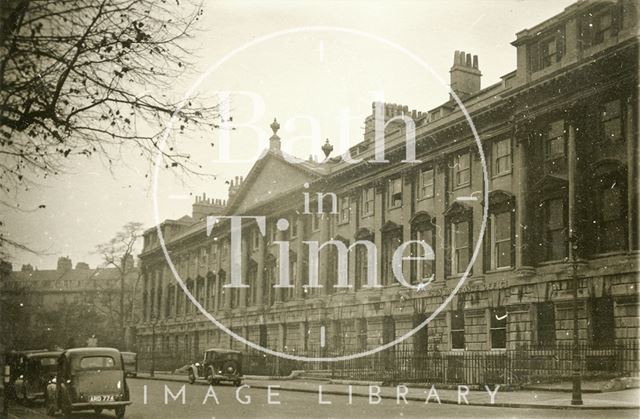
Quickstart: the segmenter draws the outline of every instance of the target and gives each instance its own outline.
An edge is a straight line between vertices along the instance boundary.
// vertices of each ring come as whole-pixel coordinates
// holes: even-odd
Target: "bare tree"
[[[34,340],[34,330],[30,324],[30,314],[36,307],[32,300],[30,290],[22,284],[13,283],[7,278],[0,286],[0,335],[2,336],[0,346],[4,349],[17,349],[22,348],[27,344]]]
[[[201,5],[167,0],[4,0],[0,5],[0,183],[6,192],[64,170],[67,157],[77,154],[102,156],[108,163],[122,152],[122,147],[129,147],[148,158],[158,151],[158,141],[168,118],[179,108],[179,102],[166,95],[178,78],[194,67],[182,42],[194,31],[194,25],[202,13]],[[180,118],[176,136],[195,127],[214,127],[218,115],[215,105],[198,105],[189,101],[176,115]],[[198,171],[187,155],[180,153],[173,142],[163,153],[166,166]]]
[[[134,265],[133,260],[137,242],[143,233],[142,224],[137,222],[130,222],[123,226],[122,230],[115,235],[110,241],[97,246],[95,251],[103,257],[105,268],[115,268],[118,274],[117,278],[119,289],[116,293],[112,284],[102,284],[101,301],[97,302],[96,307],[107,311],[110,316],[118,323],[120,334],[121,343],[124,343],[125,325],[126,320],[131,318],[135,302],[135,290],[139,277]],[[118,302],[113,302],[114,296]]]

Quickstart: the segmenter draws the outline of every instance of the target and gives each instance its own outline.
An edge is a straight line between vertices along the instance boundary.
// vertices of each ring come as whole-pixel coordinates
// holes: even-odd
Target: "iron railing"
[[[411,345],[400,345],[368,356],[333,362],[306,362],[294,361],[254,351],[244,352],[243,372],[247,375],[287,376],[294,370],[304,370],[307,375],[329,378],[362,381],[380,381],[386,383],[433,383],[477,385],[493,384],[521,385],[539,382],[551,382],[569,378],[572,372],[573,345],[563,343],[545,347],[522,345],[515,349],[484,351],[438,351],[416,352]],[[583,377],[640,376],[639,345],[637,341],[597,349],[586,345],[580,345],[577,351]],[[194,361],[181,352],[170,351],[157,351],[154,355],[155,370],[175,370]],[[323,350],[319,351],[295,352],[312,358],[342,356],[348,354]],[[151,364],[151,352],[142,350],[139,354],[139,369],[148,370]]]

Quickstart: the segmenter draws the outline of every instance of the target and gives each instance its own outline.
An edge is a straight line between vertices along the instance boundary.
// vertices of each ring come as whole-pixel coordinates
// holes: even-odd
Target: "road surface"
[[[359,418],[367,419],[384,418],[526,418],[544,418],[581,419],[614,416],[618,419],[638,417],[638,410],[568,410],[485,407],[445,404],[439,405],[432,400],[429,404],[409,400],[406,404],[401,400],[399,405],[395,400],[383,399],[378,403],[365,397],[353,397],[351,401],[347,395],[323,395],[320,401],[317,393],[296,392],[273,389],[270,396],[267,389],[244,387],[238,388],[228,385],[220,385],[213,388],[213,392],[206,386],[142,379],[130,379],[129,384],[133,403],[127,410],[126,418],[133,419],[182,418],[215,419],[240,418]],[[9,418],[40,419],[46,417],[43,405],[26,407],[13,404],[9,411]],[[95,419],[115,417],[112,411],[106,411],[99,415],[92,412],[76,412],[71,416],[75,419],[87,418]]]

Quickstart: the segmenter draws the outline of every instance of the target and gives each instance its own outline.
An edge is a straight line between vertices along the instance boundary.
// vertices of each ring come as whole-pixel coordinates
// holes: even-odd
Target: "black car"
[[[242,353],[234,350],[213,348],[205,351],[202,362],[197,362],[190,366],[188,372],[189,383],[193,384],[197,378],[204,378],[212,385],[216,385],[223,381],[231,382],[237,386],[241,385],[243,376],[242,373]]]
[[[26,358],[29,354],[48,351],[45,349],[38,349],[34,350],[9,351],[4,354],[4,365],[10,367],[10,373],[8,389],[10,398],[16,399],[17,397],[14,386],[15,382],[24,371],[26,360]]]
[[[45,398],[46,386],[56,374],[57,360],[61,353],[60,351],[48,351],[44,352],[36,352],[23,355],[19,373],[13,384],[15,395],[18,401],[28,404],[33,401]]]
[[[121,352],[124,364],[125,373],[129,377],[137,377],[138,366],[137,353],[131,352]]]
[[[73,411],[84,410],[94,410],[98,415],[104,409],[114,409],[117,418],[124,418],[126,405],[131,404],[121,353],[117,349],[92,347],[69,349],[63,352],[58,359],[56,376],[47,387],[45,403],[47,414],[53,416],[59,410],[61,410],[66,417]]]

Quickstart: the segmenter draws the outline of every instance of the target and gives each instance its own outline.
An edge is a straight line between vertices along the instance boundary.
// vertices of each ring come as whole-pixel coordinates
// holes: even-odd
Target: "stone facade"
[[[0,328],[3,339],[2,344],[11,349],[31,349],[38,347],[68,346],[71,338],[75,344],[84,344],[87,338],[95,335],[100,344],[118,346],[129,342],[120,342],[120,330],[113,326],[118,324],[120,317],[119,303],[121,290],[121,273],[118,268],[110,267],[90,268],[87,263],[79,262],[73,267],[72,261],[67,257],[59,257],[56,269],[39,269],[24,264],[19,271],[12,271],[10,265],[6,266],[6,274],[0,277],[0,306],[2,310]],[[125,323],[136,323],[141,317],[141,306],[136,304],[134,295],[141,292],[138,285],[139,273],[138,269],[134,264],[134,258],[130,255],[127,263],[123,264],[126,270],[124,279],[125,287]],[[87,322],[97,321],[97,323],[65,324],[65,315],[71,315],[74,321],[81,321],[83,317],[82,309],[91,309],[91,316],[85,316]]]
[[[405,341],[417,350],[478,351],[514,349],[520,345],[549,345],[572,340],[573,317],[571,278],[575,267],[578,283],[580,341],[595,346],[638,340],[638,79],[638,45],[635,1],[612,3],[578,2],[552,18],[516,35],[517,69],[503,76],[500,82],[481,90],[478,59],[457,51],[451,75],[482,141],[482,153],[476,147],[469,125],[453,98],[428,112],[417,112],[398,105],[375,103],[372,112],[382,111],[387,122],[385,140],[387,164],[368,164],[373,157],[372,115],[366,118],[365,140],[351,149],[351,156],[364,161],[354,164],[335,157],[322,164],[312,160],[291,164],[281,150],[275,121],[269,151],[244,178],[234,179],[228,201],[199,199],[192,216],[159,225],[178,273],[200,304],[227,327],[257,344],[279,351],[304,354],[319,350],[324,329],[326,351],[347,354],[373,348],[402,336],[435,311],[455,289],[477,243],[479,250],[468,279],[447,306],[427,326]],[[176,282],[160,248],[155,227],[145,233],[145,248],[140,256],[144,272],[143,321],[137,326],[139,350],[147,351],[153,342],[157,349],[198,355],[206,347],[247,348],[213,326],[193,305]],[[336,255],[326,248],[320,252],[320,289],[308,289],[308,250],[303,240],[324,242],[331,239],[351,244],[358,240],[371,240],[377,248],[377,279],[382,288],[366,288],[366,269],[356,247],[348,256],[349,289],[333,288],[337,282]],[[207,236],[205,215],[266,215],[267,233],[261,235],[253,221],[243,223],[241,251],[241,279],[251,287],[234,290],[222,286],[228,282],[231,268],[229,224],[220,221]],[[435,261],[403,263],[401,272],[415,285],[433,273],[435,279],[421,292],[401,286],[392,278],[389,254],[402,242],[422,239],[434,249]],[[334,192],[337,198],[337,214],[304,214],[303,193],[315,198],[317,192]],[[292,289],[276,289],[280,254],[276,241],[288,241]],[[402,115],[415,120],[418,164],[403,162],[405,133]],[[485,185],[481,153],[487,161],[488,201],[482,192]],[[290,221],[284,233],[274,227],[280,217]],[[488,215],[484,237],[480,240],[485,205]],[[324,198],[325,208],[331,208],[331,199]]]

